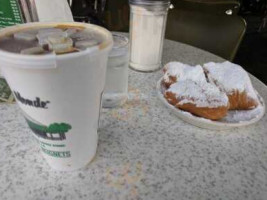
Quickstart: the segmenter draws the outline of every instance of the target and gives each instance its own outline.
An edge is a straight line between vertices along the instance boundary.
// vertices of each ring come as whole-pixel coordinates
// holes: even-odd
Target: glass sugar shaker
[[[144,72],[148,72],[155,71],[161,68],[162,64],[161,65],[162,55],[163,43],[165,35],[166,23],[167,19],[167,15],[170,5],[170,0],[129,0],[131,10],[130,19],[130,67],[135,70]]]

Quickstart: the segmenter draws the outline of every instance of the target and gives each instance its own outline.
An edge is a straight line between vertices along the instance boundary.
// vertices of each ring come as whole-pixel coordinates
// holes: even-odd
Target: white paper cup
[[[19,106],[22,110],[28,124],[40,144],[42,154],[53,169],[65,171],[79,169],[89,163],[93,158],[96,152],[98,137],[97,132],[101,103],[101,99],[104,88],[107,61],[109,52],[112,47],[113,42],[111,33],[105,29],[94,25],[79,23],[30,23],[32,24],[20,25],[0,30],[0,37],[25,29],[33,27],[38,28],[38,27],[62,25],[83,27],[94,30],[105,38],[99,46],[76,53],[72,53],[63,55],[23,55],[7,52],[0,50],[0,60],[2,72],[11,88]]]

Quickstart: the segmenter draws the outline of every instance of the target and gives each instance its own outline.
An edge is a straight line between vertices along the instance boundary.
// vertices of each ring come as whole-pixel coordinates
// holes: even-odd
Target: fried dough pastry
[[[246,71],[240,66],[227,61],[222,63],[216,63],[212,62],[204,64],[203,67],[209,82],[215,85],[223,92],[225,92],[229,99],[230,105],[230,110],[248,110],[257,107],[259,103],[258,98],[253,87],[250,79]]]
[[[164,95],[167,101],[174,106],[182,110],[187,111],[197,116],[212,120],[217,120],[221,119],[226,116],[228,110],[229,104],[228,98],[225,93],[221,92],[217,87],[209,83],[205,82],[195,82],[191,80],[183,80],[185,81],[180,81],[171,85],[166,91]]]
[[[206,78],[202,67],[200,65],[194,66],[192,66],[178,62],[171,62],[167,64],[166,64],[163,69],[164,75],[163,79],[163,83],[167,89],[168,88],[171,87],[169,86],[179,81],[188,80],[192,80],[197,82],[201,82],[202,81],[206,82]]]

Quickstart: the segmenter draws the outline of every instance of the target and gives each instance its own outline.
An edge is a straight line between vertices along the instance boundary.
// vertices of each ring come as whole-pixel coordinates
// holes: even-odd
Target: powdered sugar
[[[162,101],[178,116],[182,119],[194,125],[205,128],[216,129],[216,130],[227,129],[233,127],[238,127],[255,123],[256,122],[261,119],[265,112],[265,106],[263,100],[254,89],[247,73],[243,68],[230,62],[216,63],[211,62],[204,64],[203,68],[199,65],[195,67],[177,62],[170,62],[165,67],[165,74],[162,80],[160,92]],[[180,110],[168,103],[163,94],[167,91],[174,93],[180,105],[188,103],[191,103],[199,107],[203,107],[214,108],[222,106],[227,106],[229,102],[227,95],[228,95],[235,91],[246,92],[249,97],[259,102],[259,104],[256,108],[249,110],[238,110],[228,111],[226,117],[218,121],[214,121],[195,116],[188,112]],[[168,78],[171,76],[176,78],[178,82],[172,84],[168,90],[165,86],[164,82],[172,81]]]
[[[228,61],[221,63],[217,63],[211,62],[204,64],[204,68],[208,73],[208,80],[212,83],[216,84],[221,90],[227,92],[225,93],[230,94],[235,91],[239,91],[240,93],[245,92],[249,95],[248,96],[254,99],[257,99],[257,96],[251,83],[251,81],[248,75],[244,69],[240,66],[232,63]]]
[[[176,98],[180,100],[179,104],[181,105],[186,103],[190,103],[194,104],[198,107],[205,107],[214,108],[222,106],[227,106],[228,104],[228,98],[225,93],[221,92],[217,87],[212,84],[202,81],[204,82],[197,82],[190,80],[183,80],[178,83],[173,83],[167,91],[171,92],[175,94],[176,94]]]
[[[164,67],[165,73],[163,78],[165,82],[171,82],[170,77],[176,77],[177,82],[171,85],[168,91],[174,93],[179,100],[179,104],[191,103],[195,104],[199,107],[206,107],[213,108],[221,106],[227,106],[229,102],[227,96],[233,92],[238,91],[241,93],[246,92],[249,97],[255,100],[259,100],[252,85],[249,77],[245,70],[240,66],[227,61],[222,63],[216,63],[212,62],[206,63],[203,67],[199,65],[195,66],[192,66],[178,62],[170,62]]]
[[[246,110],[228,111],[227,116],[220,120],[216,121],[214,121],[196,116],[186,111],[181,110],[168,103],[169,102],[165,99],[164,94],[165,93],[167,89],[163,83],[163,78],[161,78],[157,83],[157,87],[158,97],[169,110],[170,111],[178,117],[183,120],[191,124],[202,128],[214,130],[224,130],[237,127],[241,127],[256,123],[257,122],[264,116],[265,110],[265,106],[263,98],[258,95],[259,103],[259,105],[255,108],[251,110]]]
[[[238,110],[228,111],[227,116],[220,120],[223,122],[234,123],[240,123],[252,120],[253,119],[257,118],[264,112],[264,108],[261,104],[255,108],[251,110]]]
[[[190,80],[197,82],[206,82],[205,74],[204,73],[203,69],[200,65],[194,66],[192,66],[178,62],[169,62],[164,68],[166,71],[164,76],[164,80],[165,82],[169,82],[170,81],[169,77],[172,76],[172,77],[176,77],[177,81]]]

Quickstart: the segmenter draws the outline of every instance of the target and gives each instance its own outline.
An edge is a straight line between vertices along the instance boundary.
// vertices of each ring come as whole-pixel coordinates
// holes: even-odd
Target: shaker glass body
[[[131,5],[130,28],[130,38],[131,42],[130,57],[130,67],[134,69],[134,70],[146,72],[155,71],[161,68],[161,64],[163,44],[164,39],[165,35],[166,23],[169,4],[165,5]]]

